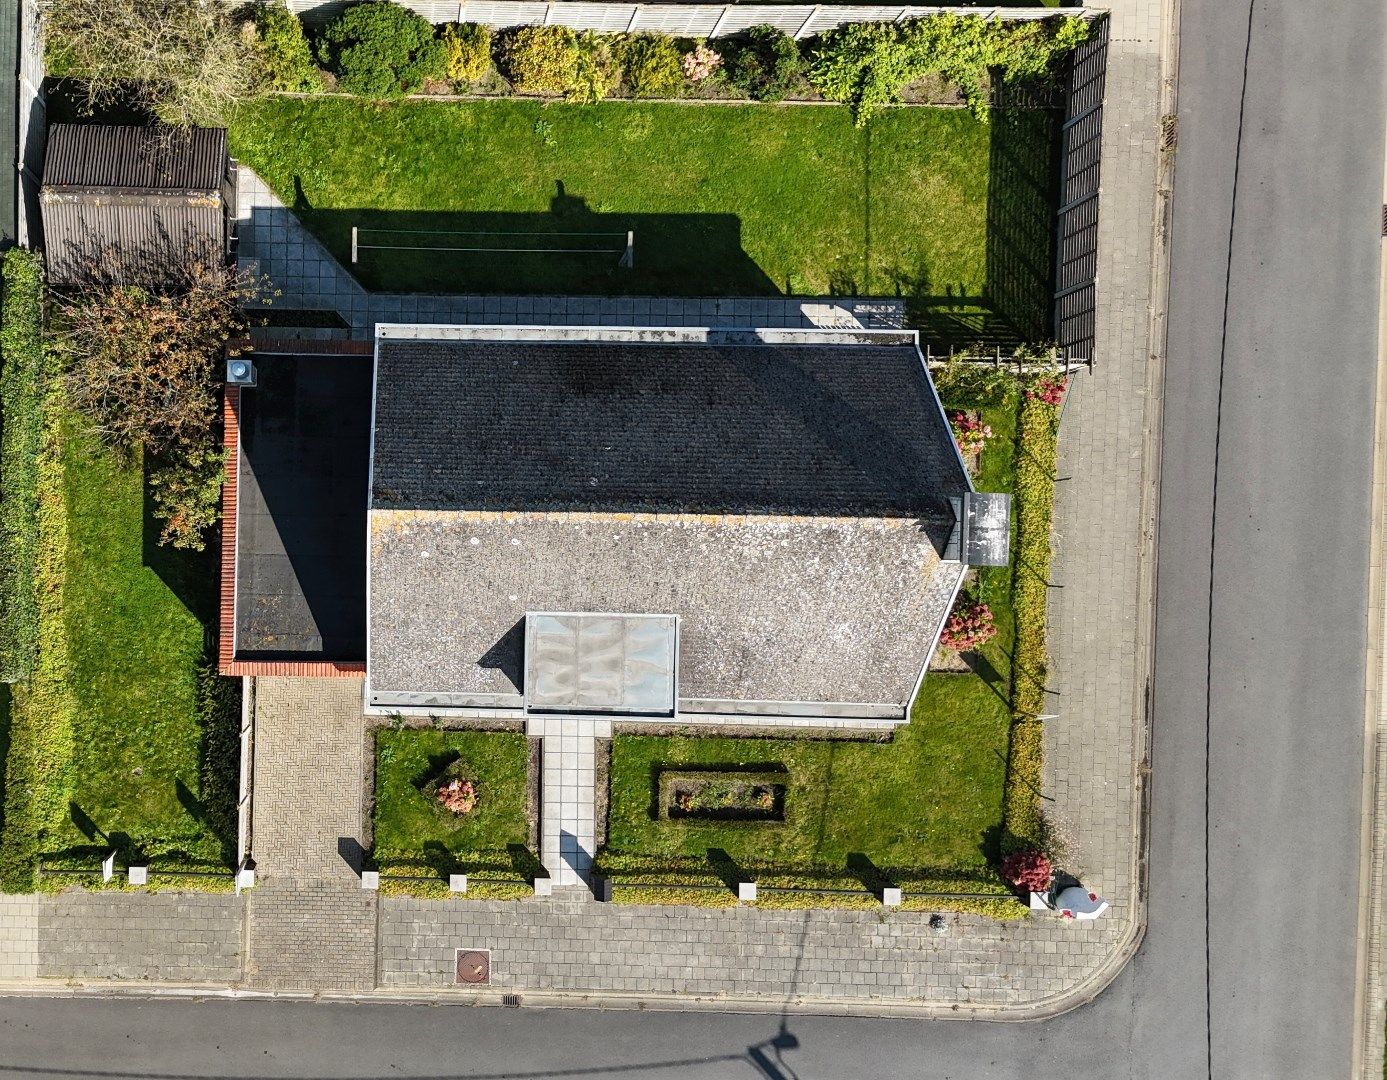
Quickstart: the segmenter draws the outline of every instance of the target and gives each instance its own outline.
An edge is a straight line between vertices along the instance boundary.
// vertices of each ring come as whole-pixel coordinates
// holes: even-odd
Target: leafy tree
[[[373,0],[349,8],[323,30],[318,43],[319,60],[337,76],[340,88],[347,92],[376,97],[392,97],[418,90],[426,81],[446,78],[448,70],[448,53],[444,42],[435,37],[433,25],[417,13],[386,0]]]
[[[204,529],[215,521],[222,463],[219,433],[221,364],[248,327],[243,308],[259,296],[261,282],[225,266],[191,262],[181,268],[181,287],[150,288],[123,284],[99,285],[60,299],[55,339],[65,370],[67,401],[86,418],[102,441],[122,455],[145,454],[157,513],[166,525],[161,542],[201,549]]]
[[[161,121],[181,126],[219,123],[231,102],[249,90],[257,61],[252,37],[237,24],[227,5],[196,0],[41,0],[40,12],[45,31],[48,72],[80,80],[87,110],[93,111],[130,98]]]

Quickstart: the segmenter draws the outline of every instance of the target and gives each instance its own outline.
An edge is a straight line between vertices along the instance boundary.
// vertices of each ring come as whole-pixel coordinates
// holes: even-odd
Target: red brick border
[[[356,661],[259,661],[238,660],[235,656],[235,609],[239,444],[239,422],[240,388],[227,384],[223,396],[224,445],[227,452],[222,497],[218,670],[224,676],[359,677],[366,669],[365,663]],[[373,352],[373,343],[352,341],[326,342],[286,342],[263,343],[255,351],[261,353],[335,353],[345,355],[363,355]]]

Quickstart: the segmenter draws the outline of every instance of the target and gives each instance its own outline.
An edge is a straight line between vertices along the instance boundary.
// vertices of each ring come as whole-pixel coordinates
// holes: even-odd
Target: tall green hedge
[[[56,379],[48,381],[42,407],[42,433],[37,455],[38,546],[34,570],[38,603],[38,652],[32,677],[13,686],[9,751],[5,763],[3,827],[0,831],[0,890],[15,892],[34,890],[38,859],[48,836],[61,825],[68,810],[74,754],[75,705],[70,686],[70,669],[63,605],[63,588],[68,538],[62,459],[62,382]]]
[[[42,333],[43,301],[42,261],[37,255],[15,248],[6,253],[0,271],[3,282],[3,301],[0,305],[0,681],[14,682],[32,675],[37,648],[38,604],[35,589],[35,568],[38,540],[38,458],[41,439],[44,362]]]
[[[1039,805],[1043,763],[1041,714],[1045,711],[1045,689],[1048,665],[1046,627],[1048,578],[1051,559],[1050,537],[1053,510],[1059,405],[1047,400],[1039,382],[1025,391],[1018,426],[1018,448],[1014,493],[1016,525],[1016,562],[1013,579],[1013,607],[1016,631],[1013,662],[1013,724],[1004,799],[1005,849],[1044,848],[1044,824]]]

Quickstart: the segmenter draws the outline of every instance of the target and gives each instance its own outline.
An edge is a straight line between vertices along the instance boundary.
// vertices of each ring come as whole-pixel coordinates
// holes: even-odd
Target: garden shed
[[[94,124],[54,124],[48,134],[40,199],[49,281],[58,286],[110,281],[134,284],[158,284],[178,277],[190,263],[207,264],[231,259],[234,253],[235,165],[229,155],[225,129],[194,128],[183,131],[161,127]]]

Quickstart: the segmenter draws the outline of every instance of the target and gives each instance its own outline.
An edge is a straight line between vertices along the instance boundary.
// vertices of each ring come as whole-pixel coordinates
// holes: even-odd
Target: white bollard
[[[545,897],[552,896],[552,880],[548,877],[543,877],[537,876],[534,880],[533,888],[535,897]]]
[[[884,907],[898,907],[902,905],[903,896],[901,888],[897,887],[883,887],[881,901]]]
[[[144,886],[148,884],[148,866],[132,866],[128,867],[128,883],[132,886]]]
[[[754,902],[757,898],[757,882],[739,882],[737,889],[738,900],[745,902]]]
[[[361,889],[366,890],[375,891],[379,890],[379,871],[363,871],[361,875]]]
[[[465,874],[451,874],[449,878],[449,886],[450,892],[457,893],[466,893],[468,889],[468,876]]]

